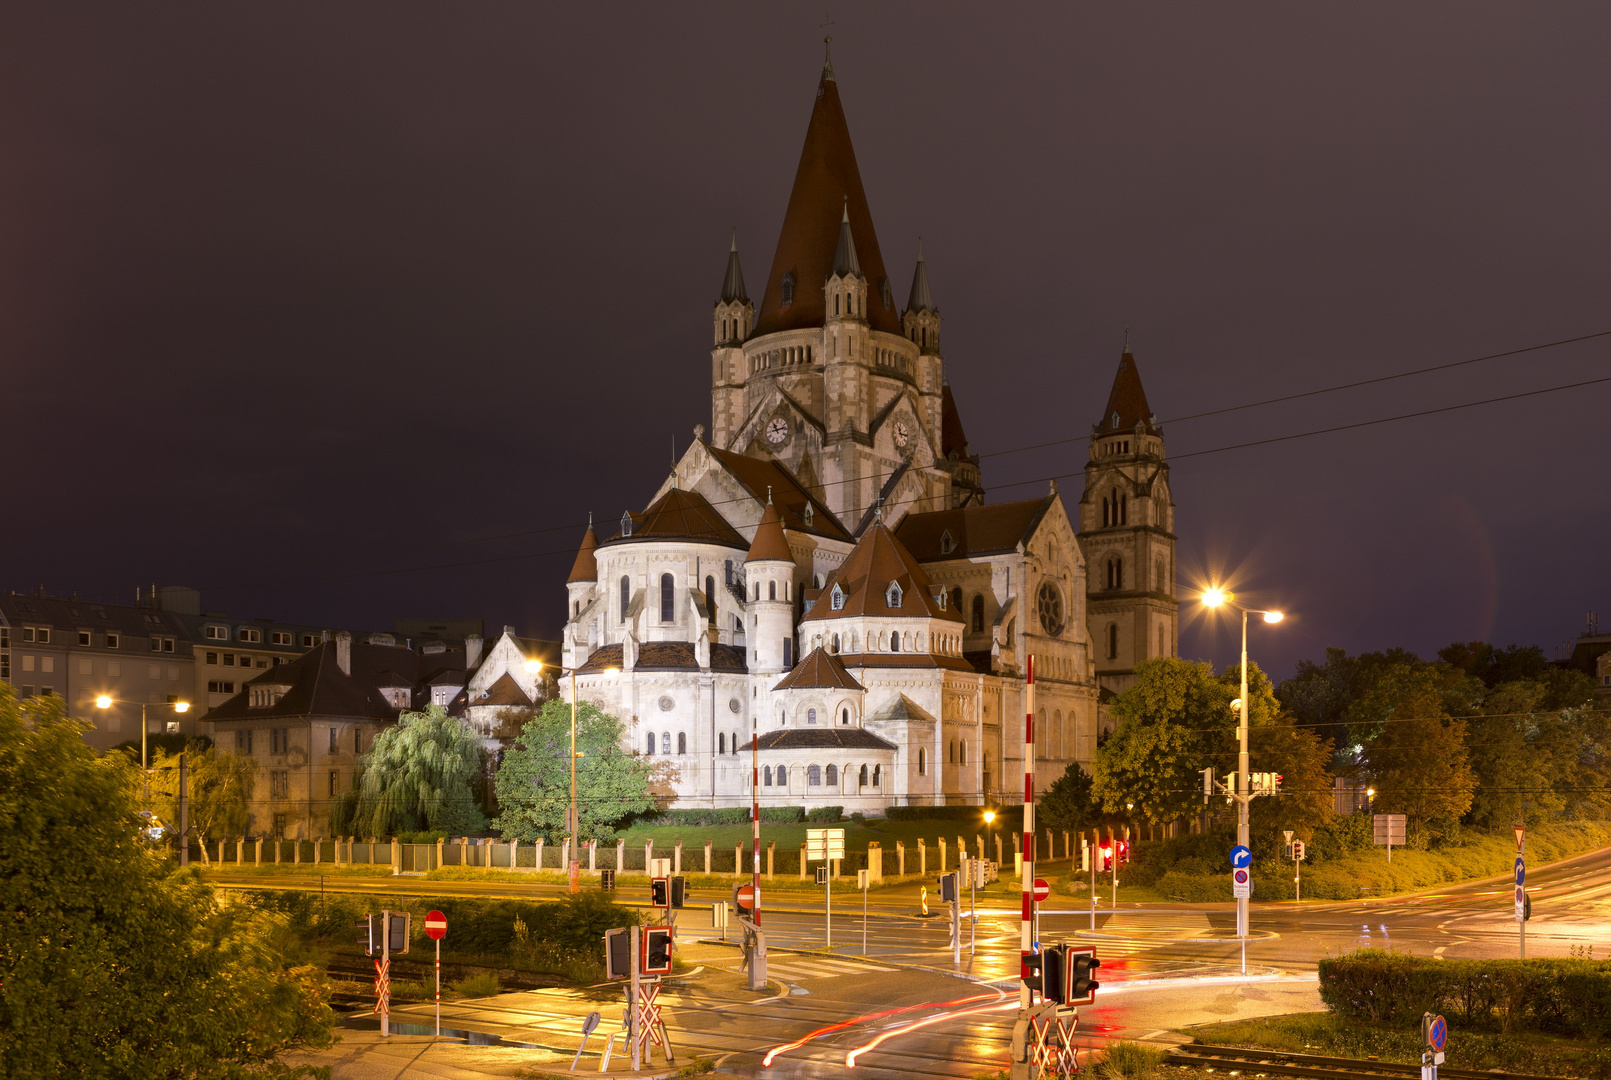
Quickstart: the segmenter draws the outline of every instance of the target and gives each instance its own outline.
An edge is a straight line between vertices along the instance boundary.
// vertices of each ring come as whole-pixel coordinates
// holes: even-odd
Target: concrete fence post
[[[905,876],[906,845],[901,841],[896,841],[897,855],[897,870],[898,876]]]
[[[254,839],[254,865],[261,865],[263,861],[263,841],[262,836]]]
[[[322,838],[315,838],[313,842],[313,860],[316,865],[321,864],[321,854]]]
[[[807,857],[807,845],[803,843],[800,846],[799,877],[803,882],[807,877],[808,866]]]
[[[511,839],[509,843],[508,858],[508,867],[511,872],[515,872],[518,868],[518,857],[519,839]]]
[[[644,847],[645,857],[645,874],[652,874],[654,841],[651,836],[650,838],[646,838]]]
[[[1064,830],[1062,834],[1064,841],[1064,859],[1071,859],[1071,844],[1069,831]]]
[[[704,845],[704,872],[707,876],[711,874],[712,870],[712,857],[713,841],[707,840]]]
[[[301,856],[301,847],[302,839],[298,837],[292,840],[293,846],[293,864],[299,865],[302,861]]]
[[[538,871],[542,870],[544,866],[544,854],[545,838],[540,837],[535,842],[535,866]]]
[[[774,875],[774,864],[776,845],[776,841],[768,841],[766,852],[766,875],[768,880],[772,879]]]
[[[679,840],[675,842],[672,863],[672,873],[680,875],[682,872],[683,841]]]
[[[734,876],[736,877],[741,875],[743,871],[743,845],[740,843],[735,845]]]
[[[960,834],[957,838],[957,856],[959,869],[962,862],[967,856],[967,850],[965,840]]]
[[[391,861],[394,875],[402,873],[402,845],[398,838],[394,837],[390,840],[391,856]]]
[[[444,865],[443,859],[444,857],[444,847],[445,839],[439,836],[435,842],[435,864],[438,869]]]
[[[869,883],[882,883],[883,853],[881,843],[874,841],[869,843],[867,855],[867,866]]]
[[[590,872],[597,872],[597,857],[598,839],[593,839],[588,842],[588,868]]]
[[[237,865],[244,863],[245,847],[245,837],[238,837],[236,845],[236,859]]]
[[[468,851],[469,847],[467,837],[461,836],[459,840],[459,865],[462,867],[469,865]]]
[[[618,875],[624,873],[625,867],[625,858],[624,854],[625,840],[617,840],[616,851],[616,868]]]
[[[976,845],[976,858],[982,860],[987,858],[985,839],[977,833],[975,837]]]
[[[919,872],[920,876],[926,877],[927,873],[926,866],[926,842],[924,838],[918,838],[917,842],[919,858]]]
[[[937,842],[939,853],[939,874],[943,876],[946,872],[947,858],[947,845],[944,837],[938,837]]]
[[[999,869],[1003,862],[1002,836],[998,833],[993,837],[995,844],[996,853],[997,857],[995,861]]]

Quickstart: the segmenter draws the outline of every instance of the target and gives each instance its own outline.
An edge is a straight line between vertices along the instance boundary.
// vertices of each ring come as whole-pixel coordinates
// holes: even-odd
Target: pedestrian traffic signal
[[[683,907],[686,893],[686,879],[683,875],[670,877],[670,906],[679,909]]]
[[[1083,1004],[1093,1002],[1096,990],[1101,986],[1092,976],[1093,971],[1100,967],[1100,962],[1091,949],[1070,949],[1067,957],[1068,969],[1068,989],[1064,1004]]]
[[[1113,864],[1113,848],[1110,846],[1104,846],[1097,849],[1098,861],[1098,871],[1105,873],[1111,871]]]
[[[939,877],[940,894],[942,902],[953,902],[959,900],[957,873],[947,873]]]
[[[1069,959],[1067,946],[1051,946],[1044,949],[1041,955],[1041,979],[1039,988],[1044,1000],[1061,1004],[1066,1001],[1068,991]]]
[[[651,879],[651,906],[659,908],[665,908],[670,906],[670,894],[669,879],[661,877]]]
[[[627,928],[609,929],[604,934],[606,974],[608,979],[625,979],[631,977],[631,930]]]
[[[642,974],[665,974],[671,972],[671,960],[673,948],[673,929],[668,926],[653,926],[644,928],[642,959]]]
[[[1304,861],[1306,857],[1306,852],[1305,843],[1300,840],[1295,840],[1292,845],[1291,849],[1293,862]]]
[[[1117,853],[1118,861],[1121,865],[1126,864],[1130,861],[1130,848],[1127,840],[1122,840],[1117,842]]]
[[[1042,954],[1032,953],[1021,956],[1021,979],[1032,989],[1037,989],[1041,986]]]

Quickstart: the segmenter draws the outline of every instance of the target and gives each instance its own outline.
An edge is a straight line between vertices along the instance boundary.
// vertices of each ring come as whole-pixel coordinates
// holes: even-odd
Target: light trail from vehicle
[[[933,1008],[945,1008],[995,997],[998,1001],[1003,995],[1000,990],[993,993],[981,994],[945,1002],[927,1003],[903,1007],[865,1015],[817,1029],[798,1040],[772,1048],[763,1058],[763,1067],[769,1067],[776,1056],[798,1048],[821,1036],[859,1024],[910,1011]]]
[[[858,1056],[876,1047],[887,1040],[942,1021],[990,1011],[1004,1011],[1018,1008],[1019,1004],[1015,999],[1003,1002],[999,1001],[969,1009],[955,1010],[928,1017],[883,1033],[864,1045],[856,1048],[846,1055],[845,1068],[854,1068]]]

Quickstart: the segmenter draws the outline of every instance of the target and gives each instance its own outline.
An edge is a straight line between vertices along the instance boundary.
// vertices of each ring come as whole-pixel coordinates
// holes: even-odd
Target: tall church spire
[[[734,302],[747,303],[749,299],[745,286],[736,241],[736,227],[733,231],[732,243],[720,300],[724,303]]]
[[[847,220],[861,275],[868,283],[869,301],[866,314],[871,329],[894,334],[903,333],[895,304],[883,301],[887,276],[834,75],[829,65],[820,80],[773,261],[757,315],[754,334],[762,335],[785,330],[823,327],[828,315],[822,285],[834,271],[839,237]]]
[[[842,277],[853,274],[861,277],[861,269],[857,256],[855,244],[850,225],[847,199],[841,223],[832,273]]]
[[[908,302],[908,311],[914,312],[937,311],[932,298],[923,255],[922,242],[920,237],[918,256]]]
[[[1153,418],[1129,344],[1127,330],[1126,341],[1105,412],[1095,426],[1096,434],[1105,434],[1134,430],[1138,423],[1143,423],[1147,434],[1158,434],[1154,427]]]

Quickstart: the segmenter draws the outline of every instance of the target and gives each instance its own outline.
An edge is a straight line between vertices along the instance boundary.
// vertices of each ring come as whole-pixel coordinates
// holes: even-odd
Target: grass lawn
[[[930,849],[937,849],[939,839],[944,836],[948,851],[948,864],[955,862],[957,837],[964,838],[970,854],[974,854],[978,837],[983,837],[991,858],[995,858],[993,841],[981,818],[976,822],[948,820],[892,821],[880,818],[859,822],[848,820],[829,825],[811,823],[785,824],[762,822],[761,837],[763,845],[773,840],[780,849],[796,848],[805,843],[807,828],[844,828],[847,850],[865,850],[869,842],[880,842],[886,851],[893,852],[898,841],[907,844],[909,862],[916,858],[917,839],[922,838]],[[680,839],[686,851],[701,851],[707,841],[730,851],[738,843],[748,849],[751,842],[751,824],[720,826],[637,826],[621,834],[629,846],[641,846],[652,837],[656,850],[669,849]],[[1005,861],[1010,863],[1013,850],[1012,833],[997,831]]]
[[[1420,1034],[1418,1028],[1388,1028],[1319,1011],[1185,1028],[1185,1033],[1206,1044],[1252,1047],[1336,1057],[1367,1058],[1410,1064],[1420,1064]],[[1611,1043],[1584,1039],[1568,1039],[1537,1033],[1464,1032],[1452,1029],[1447,1048],[1447,1067],[1480,1071],[1493,1070],[1549,1076],[1600,1078],[1611,1077]]]

